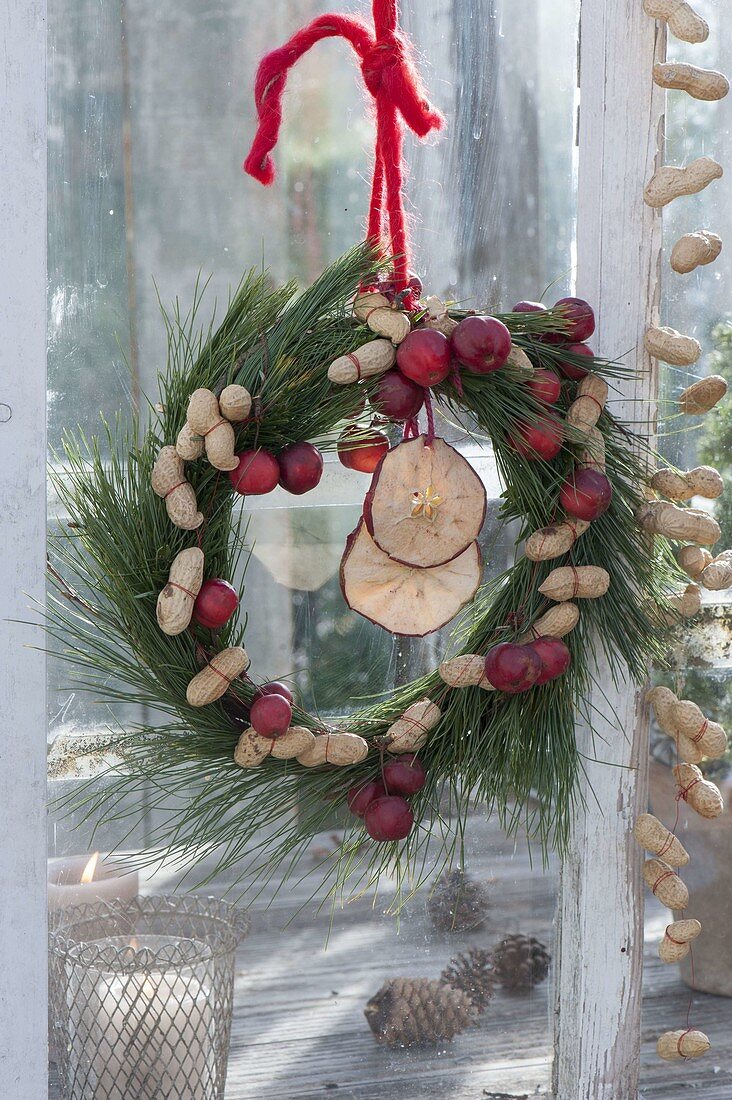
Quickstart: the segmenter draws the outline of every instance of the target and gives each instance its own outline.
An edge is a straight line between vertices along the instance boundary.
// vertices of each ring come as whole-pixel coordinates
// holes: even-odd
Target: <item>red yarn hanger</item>
[[[376,114],[375,157],[366,238],[374,243],[382,253],[395,255],[394,279],[396,290],[400,291],[407,287],[409,260],[404,200],[403,122],[420,138],[443,126],[443,116],[429,103],[411,58],[411,43],[398,29],[398,0],[372,0],[374,31],[361,19],[341,14],[321,15],[298,31],[281,47],[265,55],[259,65],[255,82],[255,101],[259,122],[257,132],[244,165],[245,171],[266,186],[274,182],[275,170],[271,152],[277,143],[282,117],[282,100],[288,72],[311,47],[324,38],[342,37],[347,40],[360,60],[364,82],[375,102]]]

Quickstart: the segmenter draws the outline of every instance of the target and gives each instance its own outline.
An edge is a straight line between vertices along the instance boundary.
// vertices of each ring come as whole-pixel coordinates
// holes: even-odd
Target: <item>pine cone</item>
[[[445,872],[438,881],[427,903],[428,912],[434,926],[439,931],[450,931],[461,932],[477,930],[484,926],[487,912],[491,905],[490,896],[485,886],[471,877],[461,867]]]
[[[387,981],[366,1005],[365,1015],[376,1040],[392,1047],[433,1044],[450,1040],[472,1024],[473,1018],[470,999],[462,991],[451,988],[440,981],[423,978],[395,978]]]
[[[506,991],[513,992],[527,991],[544,980],[548,973],[551,957],[545,945],[536,938],[518,934],[507,937],[495,947],[493,952],[494,974],[496,979]]]
[[[492,953],[484,949],[470,948],[467,954],[458,954],[442,973],[441,980],[453,989],[459,989],[467,995],[476,1013],[481,1014],[485,1011],[493,994],[495,979]]]

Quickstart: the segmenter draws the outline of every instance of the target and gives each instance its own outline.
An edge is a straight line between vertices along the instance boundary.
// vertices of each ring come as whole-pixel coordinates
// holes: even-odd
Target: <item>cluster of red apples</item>
[[[353,814],[363,819],[365,828],[370,837],[377,841],[386,842],[404,839],[412,828],[414,817],[408,799],[422,789],[426,780],[425,769],[415,754],[401,754],[385,762],[378,778],[367,780],[349,789],[347,797],[348,807]]]
[[[577,467],[561,488],[559,503],[569,517],[589,521],[599,518],[608,508],[612,497],[612,485],[605,474],[590,467]],[[595,319],[592,307],[582,298],[562,298],[553,307],[562,311],[566,324],[566,333],[542,334],[538,339],[544,343],[559,345],[559,349],[592,359],[593,351],[585,342],[595,330]],[[548,411],[532,423],[518,426],[508,442],[525,459],[549,461],[557,456],[563,444],[562,423]],[[561,392],[562,376],[573,381],[580,381],[590,372],[575,361],[558,359],[556,371],[544,368],[536,369],[526,385],[540,403],[548,407],[557,401]],[[523,301],[514,306],[513,312],[538,312],[547,309],[545,304]]]
[[[520,693],[558,678],[566,672],[571,662],[571,653],[560,637],[542,636],[526,644],[507,642],[501,643],[489,649],[485,661],[485,677],[498,690],[511,694]]]

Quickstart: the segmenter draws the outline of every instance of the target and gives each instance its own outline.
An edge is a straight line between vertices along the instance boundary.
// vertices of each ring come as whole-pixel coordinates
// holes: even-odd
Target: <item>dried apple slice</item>
[[[486,511],[486,493],[480,478],[468,461],[442,439],[436,438],[429,444],[423,435],[400,443],[387,453],[376,469],[364,503],[364,519],[369,533],[378,547],[396,562],[424,568],[445,564],[464,552],[479,535]]]
[[[362,519],[347,540],[340,571],[341,587],[348,606],[372,622],[395,634],[420,637],[435,631],[451,620],[475,595],[482,577],[482,556],[476,541],[447,564],[428,568],[409,566],[395,561],[375,545]]]

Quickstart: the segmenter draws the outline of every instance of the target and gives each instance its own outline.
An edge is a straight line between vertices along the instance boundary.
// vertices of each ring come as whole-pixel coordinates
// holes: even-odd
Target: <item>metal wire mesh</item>
[[[245,912],[213,898],[161,896],[74,906],[53,914],[50,938],[50,1001],[53,1035],[65,1100],[223,1100],[231,1029],[235,949],[250,927]]]

